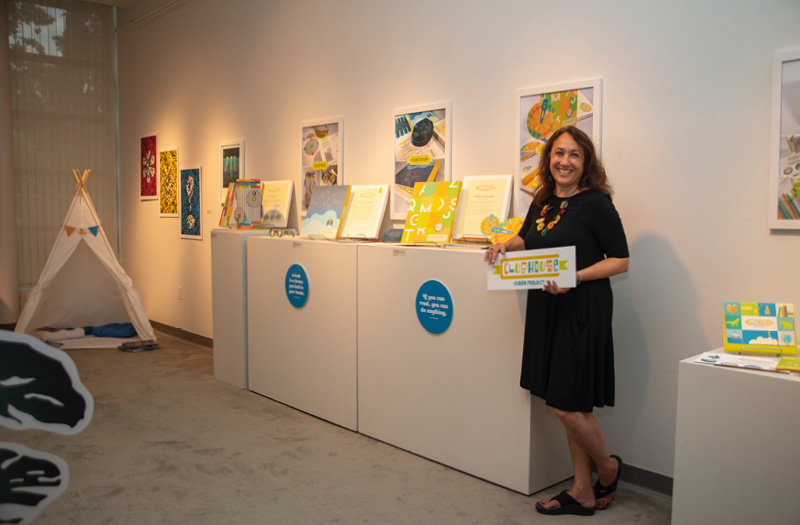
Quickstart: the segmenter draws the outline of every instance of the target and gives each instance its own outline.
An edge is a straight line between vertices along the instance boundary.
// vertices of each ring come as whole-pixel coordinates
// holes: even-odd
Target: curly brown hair
[[[544,147],[539,165],[538,175],[541,185],[534,195],[534,202],[540,206],[553,195],[555,188],[555,182],[550,170],[550,161],[553,145],[557,138],[566,133],[572,137],[583,151],[584,155],[584,171],[579,182],[579,189],[593,189],[605,194],[612,195],[613,193],[602,162],[597,153],[592,140],[586,133],[574,126],[568,126],[557,129],[550,137]]]

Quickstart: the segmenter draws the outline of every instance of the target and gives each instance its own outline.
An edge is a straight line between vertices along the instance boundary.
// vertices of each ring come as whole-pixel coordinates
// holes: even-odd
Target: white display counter
[[[800,378],[794,375],[755,371],[694,363],[696,356],[679,362],[679,375],[672,522],[677,524],[700,523],[750,524],[754,523],[793,524],[800,522],[800,500],[797,496],[797,483],[800,478],[800,460],[797,455],[800,435]]]
[[[247,301],[246,240],[251,237],[268,235],[266,231],[252,230],[233,230],[226,228],[215,228],[211,233],[212,310],[214,375],[218,379],[242,388],[248,388],[247,367],[248,344],[247,339],[247,320],[246,311]]]
[[[526,495],[536,492],[571,476],[571,461],[562,426],[544,403],[519,386],[526,292],[488,292],[483,251],[362,244],[358,248],[358,408],[360,432]],[[438,280],[446,286],[453,300],[452,325],[437,336],[425,330],[416,317],[415,300],[420,287],[426,280]]]
[[[248,270],[249,384],[251,390],[313,415],[353,430],[358,430],[357,391],[356,295],[357,245],[299,239],[251,238],[248,243]],[[287,298],[285,282],[288,268],[294,264],[302,265],[308,277],[308,294],[306,304],[299,308],[292,306]]]

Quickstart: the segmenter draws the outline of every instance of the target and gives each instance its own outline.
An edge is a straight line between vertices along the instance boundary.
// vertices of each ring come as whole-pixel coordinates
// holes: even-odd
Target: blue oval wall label
[[[309,288],[309,284],[307,275],[303,267],[298,264],[292,264],[287,271],[285,283],[287,297],[290,303],[296,308],[300,308],[306,304],[308,298]]]
[[[453,304],[451,296],[445,285],[439,281],[433,280],[429,280],[421,285],[417,294],[415,305],[417,316],[422,326],[431,333],[438,334],[447,330],[452,320],[453,310]]]

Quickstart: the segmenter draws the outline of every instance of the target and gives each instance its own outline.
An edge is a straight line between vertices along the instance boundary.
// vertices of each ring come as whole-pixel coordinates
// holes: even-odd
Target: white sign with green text
[[[508,252],[498,256],[494,264],[488,265],[488,290],[542,289],[546,281],[553,281],[561,288],[572,288],[576,287],[575,262],[575,246],[542,249]]]

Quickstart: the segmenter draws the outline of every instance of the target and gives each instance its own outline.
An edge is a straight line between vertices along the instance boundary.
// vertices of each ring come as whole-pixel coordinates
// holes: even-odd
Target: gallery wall
[[[513,172],[518,149],[514,146],[515,90],[602,77],[602,153],[616,191],[615,202],[626,228],[631,252],[630,273],[614,280],[617,371],[617,408],[596,410],[610,449],[635,466],[669,476],[673,473],[678,361],[722,345],[722,300],[785,301],[800,305],[799,235],[767,229],[771,71],[775,51],[800,48],[800,3],[790,0],[641,2],[637,0],[549,2],[526,0],[487,2],[480,0],[268,0],[179,0],[154,13],[150,0],[119,15],[120,134],[122,262],[137,286],[150,319],[211,338],[210,232],[218,220],[219,143],[244,137],[246,173],[250,178],[300,180],[300,122],[335,116],[344,116],[344,184],[390,183],[392,175],[393,108],[452,100],[453,177]],[[140,202],[138,195],[138,138],[156,132],[160,146],[179,146],[182,167],[202,165],[203,241],[181,240],[178,219],[159,218],[157,201]]]

